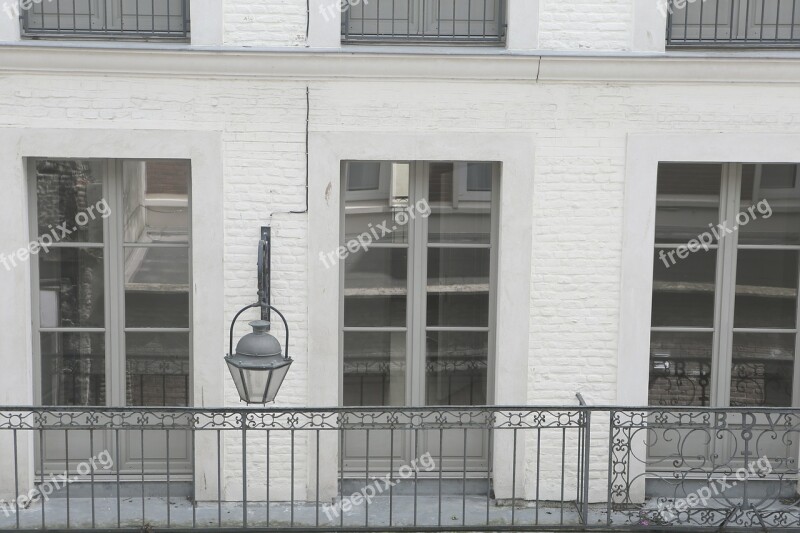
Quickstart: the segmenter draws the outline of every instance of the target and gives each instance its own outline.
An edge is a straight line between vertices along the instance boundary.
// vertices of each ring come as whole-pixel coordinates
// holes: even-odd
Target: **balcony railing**
[[[189,37],[189,0],[41,0],[21,12],[22,36],[29,38],[84,38],[148,40],[170,40],[187,41]]]
[[[679,2],[675,0],[664,0],[669,9],[669,17],[667,33],[667,45],[674,47],[729,47],[733,46],[750,47],[800,47],[800,0],[690,0]]]
[[[346,43],[403,44],[424,43],[447,44],[473,44],[502,45],[505,40],[505,22],[506,0],[368,0],[361,2],[352,2],[342,14],[342,40]]]
[[[162,408],[0,408],[0,493],[0,530],[74,529],[81,530],[225,529],[359,531],[435,531],[674,530],[732,530],[800,531],[797,458],[800,433],[800,409],[617,408],[585,406],[570,407],[502,407],[283,409],[210,410]]]

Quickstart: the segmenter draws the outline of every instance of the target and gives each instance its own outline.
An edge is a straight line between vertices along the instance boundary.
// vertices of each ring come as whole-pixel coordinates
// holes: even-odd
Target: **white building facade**
[[[256,248],[263,226],[271,227],[271,303],[287,316],[292,364],[275,407],[575,406],[578,391],[593,405],[793,408],[800,406],[800,366],[793,362],[798,344],[800,237],[800,0],[761,0],[753,14],[734,0],[662,3],[652,0],[506,0],[438,1],[219,0],[99,2],[98,13],[73,1],[14,3],[0,15],[0,163],[5,194],[0,196],[0,326],[0,406],[239,408],[241,404],[224,362],[232,316],[257,298]],[[273,466],[276,494],[294,489],[293,499],[330,498],[344,469],[362,472],[370,450],[305,434],[277,445],[299,457]],[[242,500],[242,438],[234,433],[223,435],[222,486],[218,482],[214,435],[199,436],[207,446],[169,448],[206,476],[193,487],[197,500]],[[509,476],[510,440],[486,443],[480,436],[452,454],[482,470],[491,463],[497,499],[534,498],[532,442],[517,449],[528,473]],[[39,444],[33,436],[20,442],[23,486],[66,459],[61,443]],[[13,459],[0,457],[0,496],[13,497]],[[750,209],[751,227],[727,233],[716,225]],[[133,465],[150,446],[142,439],[115,460]],[[91,205],[101,216],[53,233]],[[256,463],[268,445],[260,437],[247,449]],[[598,448],[591,467],[604,473],[609,456]],[[589,500],[604,501],[607,486],[592,483]],[[262,469],[251,474],[253,495],[264,489]],[[724,235],[705,246],[700,236],[713,228]],[[57,242],[48,251],[40,247],[47,233]],[[446,460],[450,451],[430,444]]]

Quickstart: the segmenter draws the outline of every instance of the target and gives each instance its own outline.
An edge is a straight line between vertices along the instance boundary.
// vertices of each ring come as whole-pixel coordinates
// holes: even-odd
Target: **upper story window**
[[[689,0],[685,2],[669,0],[670,10],[667,38],[667,46],[692,46],[713,47],[718,46],[783,47],[800,45],[800,0]]]
[[[342,41],[347,43],[369,42],[374,43],[449,43],[502,45],[505,41],[506,26],[505,22],[506,0],[367,0],[352,4],[342,15]]]
[[[189,0],[43,0],[22,13],[22,37],[33,38],[66,37],[71,38],[101,38],[159,40],[175,40],[186,41],[189,37]]]

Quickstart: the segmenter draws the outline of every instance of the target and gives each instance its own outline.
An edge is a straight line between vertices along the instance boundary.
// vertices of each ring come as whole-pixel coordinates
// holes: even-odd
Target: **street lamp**
[[[259,247],[259,302],[244,307],[235,316],[230,328],[230,352],[225,358],[241,400],[249,404],[266,404],[274,400],[293,361],[288,355],[289,335],[288,324],[283,314],[268,303],[269,295],[269,255],[270,235],[268,229],[263,235]],[[256,307],[261,308],[262,319],[249,323],[254,331],[241,338],[233,352],[233,336],[235,324],[240,315],[247,310]],[[280,342],[270,333],[269,310],[275,311],[283,321],[286,334],[284,351],[281,347]]]
[[[284,317],[278,310],[270,306],[283,320],[286,331],[286,350],[282,351],[280,343],[273,335],[269,334],[270,323],[264,320],[250,322],[253,331],[242,338],[237,344],[235,354],[233,350],[233,333],[235,322],[241,314],[248,309],[261,306],[261,304],[252,304],[239,311],[231,324],[230,339],[230,353],[225,358],[241,400],[249,404],[265,404],[273,401],[293,361],[288,355],[288,347],[289,339],[288,326]]]

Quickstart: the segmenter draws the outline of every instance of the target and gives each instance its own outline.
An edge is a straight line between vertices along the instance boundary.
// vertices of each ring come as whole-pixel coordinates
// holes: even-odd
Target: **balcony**
[[[800,518],[797,490],[797,462],[800,409],[641,408],[589,407],[582,403],[573,407],[482,407],[199,410],[180,408],[0,408],[1,489],[7,493],[0,503],[0,530],[74,529],[79,530],[225,529],[358,531],[518,531],[659,529],[677,531],[723,529],[797,531]],[[9,499],[8,494],[24,495],[37,488],[33,498]]]
[[[21,13],[22,38],[41,39],[64,38],[77,39],[151,40],[188,42],[189,38],[189,0],[42,0]]]
[[[506,0],[369,0],[371,1],[354,3],[345,10],[342,17],[342,42],[349,44],[449,44],[502,46],[505,41],[505,26]]]
[[[734,47],[769,48],[800,47],[800,0],[690,0],[683,2],[668,0],[669,14],[667,33],[667,47],[727,48]]]

